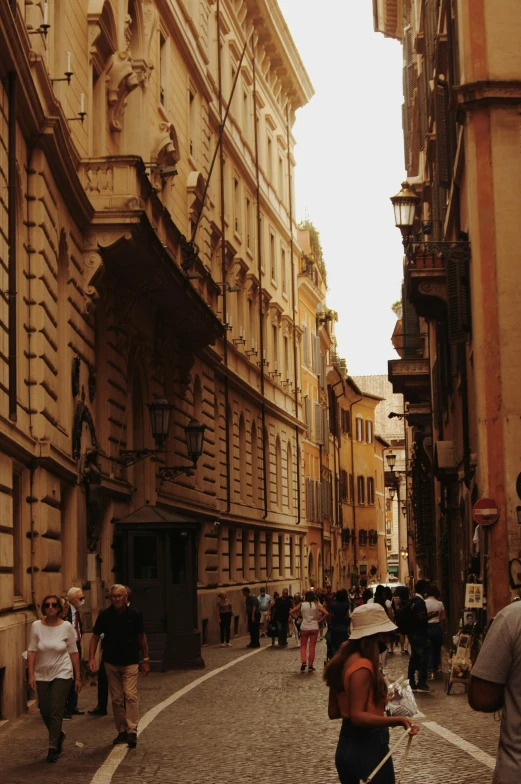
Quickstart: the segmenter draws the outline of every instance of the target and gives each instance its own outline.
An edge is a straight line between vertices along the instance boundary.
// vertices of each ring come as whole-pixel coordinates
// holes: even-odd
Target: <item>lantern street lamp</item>
[[[159,398],[148,405],[152,433],[156,446],[155,450],[147,448],[127,450],[120,450],[119,460],[125,467],[129,467],[148,457],[155,463],[158,459],[158,455],[169,452],[164,448],[168,437],[171,411],[173,407],[165,398]],[[173,481],[182,474],[192,476],[197,463],[203,452],[203,448],[205,425],[201,425],[197,420],[192,419],[185,428],[185,436],[188,455],[191,461],[191,465],[185,466],[170,466],[161,468],[158,475],[161,481]]]
[[[389,489],[389,496],[391,500],[395,500],[394,499],[396,495],[396,489],[394,486],[390,486]]]
[[[158,477],[163,481],[174,482],[179,475],[184,474],[188,476],[192,476],[196,467],[198,460],[202,456],[205,426],[201,424],[193,418],[185,428],[185,433],[188,455],[192,462],[192,466],[174,466],[164,467],[159,470]]]
[[[408,181],[403,181],[400,192],[390,198],[393,205],[395,221],[395,225],[399,228],[405,241],[410,236],[416,213],[416,208],[420,200],[418,196],[414,193]]]
[[[403,501],[401,505],[401,510],[403,515],[405,516],[407,512],[407,502],[405,501]]]
[[[386,458],[390,471],[394,473],[394,470],[396,462],[396,455],[393,453],[387,453]]]

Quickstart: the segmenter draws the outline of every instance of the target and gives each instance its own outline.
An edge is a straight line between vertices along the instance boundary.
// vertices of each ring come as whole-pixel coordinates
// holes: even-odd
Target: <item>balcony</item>
[[[413,303],[418,316],[440,320],[444,318],[447,299],[446,282],[446,261],[445,257],[435,252],[426,243],[414,243],[408,250],[404,263],[404,278],[408,300]],[[450,242],[445,244],[450,247]]]
[[[411,357],[409,358],[388,360],[388,377],[393,386],[393,392],[403,394],[405,401],[411,403],[417,403],[430,400],[430,382],[429,359],[418,357]]]

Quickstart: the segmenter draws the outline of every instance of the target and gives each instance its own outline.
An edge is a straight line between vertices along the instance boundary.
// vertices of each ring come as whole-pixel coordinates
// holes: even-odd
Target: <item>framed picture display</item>
[[[483,585],[476,583],[466,583],[465,600],[465,608],[470,609],[481,609],[483,606]]]

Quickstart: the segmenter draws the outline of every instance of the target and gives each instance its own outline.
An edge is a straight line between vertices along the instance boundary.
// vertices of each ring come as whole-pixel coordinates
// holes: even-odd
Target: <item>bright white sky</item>
[[[315,90],[315,95],[309,104],[298,112],[294,131],[296,139],[296,220],[308,217],[319,231],[328,273],[328,306],[338,311],[339,319],[336,329],[340,355],[345,357],[350,375],[387,374],[387,359],[397,356],[390,341],[396,318],[390,307],[401,295],[402,262],[401,237],[394,225],[392,207],[389,197],[398,191],[405,176],[401,122],[402,88],[402,52],[400,43],[373,32],[372,0],[278,0]]]

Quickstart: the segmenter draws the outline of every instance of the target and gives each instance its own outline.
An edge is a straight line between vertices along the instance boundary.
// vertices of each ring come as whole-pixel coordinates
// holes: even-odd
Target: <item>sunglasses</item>
[[[59,606],[59,604],[55,602],[51,602],[53,603],[47,603],[43,604],[43,609],[56,608],[60,607]]]

